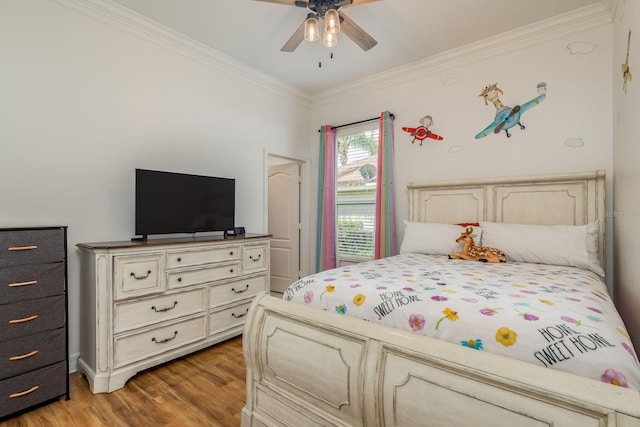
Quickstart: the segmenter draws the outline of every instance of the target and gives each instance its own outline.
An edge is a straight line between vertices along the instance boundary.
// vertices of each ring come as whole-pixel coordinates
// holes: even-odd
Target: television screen
[[[135,234],[144,236],[155,234],[190,233],[229,230],[234,229],[235,189],[234,179],[140,169],[136,169],[135,206]]]

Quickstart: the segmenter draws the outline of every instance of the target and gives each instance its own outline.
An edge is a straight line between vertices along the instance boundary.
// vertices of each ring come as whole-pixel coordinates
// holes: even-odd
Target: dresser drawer
[[[114,309],[114,332],[118,333],[127,330],[131,330],[143,326],[161,322],[192,314],[199,312],[204,312],[206,308],[206,288],[200,288],[182,292],[150,298],[128,302],[116,303]]]
[[[161,273],[164,269],[164,253],[157,253],[140,256],[116,256],[114,259],[114,269],[115,273],[114,282],[114,286],[115,298],[118,299],[160,292],[164,290],[164,281]]]
[[[49,230],[16,230],[0,231],[0,268],[10,266],[28,264],[44,263],[62,261],[65,259],[64,244],[64,229],[51,229]]]
[[[31,335],[0,344],[0,380],[25,373],[41,367],[65,360],[66,354],[66,337],[64,328],[60,328],[43,334]]]
[[[0,395],[0,417],[2,417],[63,395],[66,394],[67,378],[68,374],[65,362],[60,362],[25,374],[0,381],[0,389],[2,392]]]
[[[238,276],[240,272],[240,263],[238,262],[219,265],[202,268],[174,271],[167,273],[167,280],[168,288],[176,288],[206,283],[222,279]]]
[[[263,292],[267,290],[267,275],[261,275],[242,279],[222,284],[211,285],[209,292],[209,307],[211,308],[227,304],[236,301],[252,297],[258,293]]]
[[[29,265],[0,269],[0,305],[29,299],[40,298],[64,293],[65,287],[65,276],[64,263],[60,262],[58,263]]]
[[[239,245],[231,245],[218,248],[196,249],[186,251],[170,252],[167,253],[167,267],[168,269],[198,265],[210,263],[239,260],[241,251]]]
[[[201,316],[176,322],[134,334],[123,336],[115,337],[114,342],[114,367],[116,368],[186,345],[205,338],[206,334],[206,314]]]
[[[248,312],[251,301],[221,310],[209,312],[209,335],[213,335],[240,325],[244,324],[245,318]]]
[[[267,245],[266,245],[245,246],[243,253],[243,263],[244,271],[247,272],[261,270],[265,269],[267,265]]]
[[[12,339],[27,335],[34,334],[63,327],[65,324],[65,299],[64,295],[57,296],[26,301],[0,306],[0,341]]]

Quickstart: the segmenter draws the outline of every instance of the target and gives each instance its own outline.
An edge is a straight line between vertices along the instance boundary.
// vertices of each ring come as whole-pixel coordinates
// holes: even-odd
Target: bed
[[[283,300],[265,295],[255,298],[248,313],[243,340],[247,373],[247,401],[242,413],[242,425],[290,425],[579,426],[640,426],[640,371],[637,356],[602,281],[604,261],[604,171],[585,173],[448,182],[409,183],[409,214],[400,256],[307,276],[288,287]],[[507,263],[485,263],[449,259],[446,254],[456,248],[444,244],[471,226],[478,242],[500,244],[509,258]],[[585,247],[555,245],[547,250],[536,238],[538,232],[569,234]],[[484,316],[489,322],[486,331],[478,327]],[[435,304],[435,308],[417,308],[425,301]],[[501,317],[507,312],[515,313],[514,319]],[[525,348],[524,353],[511,353],[516,347]],[[510,300],[498,295],[503,288]],[[526,240],[524,247],[514,234]],[[551,306],[562,307],[556,315]]]

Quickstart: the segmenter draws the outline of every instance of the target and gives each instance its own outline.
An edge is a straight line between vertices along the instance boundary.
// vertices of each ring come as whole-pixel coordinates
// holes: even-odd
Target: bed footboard
[[[249,311],[243,338],[244,353],[247,371],[247,400],[242,412],[242,426],[306,425],[373,426],[573,426],[623,426],[640,426],[640,393],[591,380],[397,330],[263,295],[255,298]]]

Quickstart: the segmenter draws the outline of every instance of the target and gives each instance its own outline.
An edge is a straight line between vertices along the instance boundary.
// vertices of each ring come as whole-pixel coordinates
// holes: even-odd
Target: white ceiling
[[[597,3],[607,4],[608,0],[383,0],[341,10],[379,42],[366,53],[343,34],[339,34],[337,46],[332,49],[324,48],[318,43],[304,42],[291,54],[279,50],[305,19],[308,9],[252,0],[112,0],[131,10],[310,94],[367,76],[424,59],[457,47]]]

